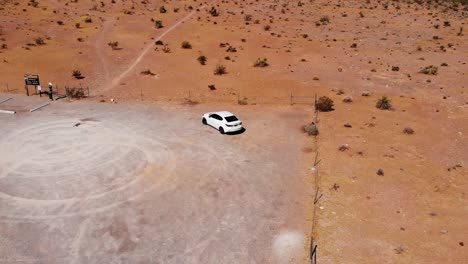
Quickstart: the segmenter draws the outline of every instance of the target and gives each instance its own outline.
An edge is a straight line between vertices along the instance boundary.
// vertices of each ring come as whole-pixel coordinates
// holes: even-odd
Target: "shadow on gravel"
[[[238,135],[243,133],[247,130],[244,128],[241,129],[241,130],[233,132],[228,132],[224,134],[228,135]]]

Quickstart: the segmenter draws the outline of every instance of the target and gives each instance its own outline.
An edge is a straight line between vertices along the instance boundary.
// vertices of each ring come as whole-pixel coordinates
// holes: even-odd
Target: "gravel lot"
[[[46,99],[16,97],[1,105],[0,109],[13,109],[18,111],[17,115],[0,114],[0,262],[5,263],[299,263],[305,258],[304,245],[308,235],[305,214],[307,199],[302,148],[307,138],[299,133],[299,128],[307,118],[307,111],[299,107],[272,108],[256,106],[228,108],[243,120],[247,130],[239,135],[221,135],[215,130],[202,125],[200,119],[202,112],[225,109],[220,107],[174,105],[152,106],[78,102],[54,102],[49,106],[30,114],[28,110]],[[10,97],[4,94],[0,98]]]

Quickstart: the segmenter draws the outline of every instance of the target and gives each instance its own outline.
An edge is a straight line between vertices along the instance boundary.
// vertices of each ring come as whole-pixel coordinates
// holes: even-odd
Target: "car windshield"
[[[235,116],[229,116],[225,117],[225,119],[227,122],[231,122],[238,121],[238,118]]]

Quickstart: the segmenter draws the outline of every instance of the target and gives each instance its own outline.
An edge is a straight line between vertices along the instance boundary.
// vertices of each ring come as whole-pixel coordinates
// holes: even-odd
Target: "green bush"
[[[310,135],[311,135],[315,136],[319,134],[319,131],[317,126],[313,121],[311,124],[304,126],[304,131],[305,131]]]

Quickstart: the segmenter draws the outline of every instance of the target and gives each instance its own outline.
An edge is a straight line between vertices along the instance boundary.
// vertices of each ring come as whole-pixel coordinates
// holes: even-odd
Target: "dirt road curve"
[[[197,12],[195,9],[184,17],[179,20],[174,24],[167,29],[161,34],[153,41],[148,44],[143,50],[127,68],[120,74],[114,78],[112,80],[104,89],[104,91],[109,90],[117,86],[121,80],[135,68],[141,61],[144,57],[154,46],[154,41],[160,40],[169,33],[174,30],[187,20],[193,16]],[[199,7],[198,10],[204,10],[207,6],[216,2],[215,0],[209,3]]]
[[[223,136],[213,129],[201,125],[200,117],[207,106],[188,107],[176,106],[165,109],[135,106],[56,102],[34,113],[23,111],[38,103],[18,96],[1,106],[18,110],[18,115],[1,115],[0,164],[0,263],[297,263],[303,260],[307,226],[304,222],[304,206],[305,202],[304,179],[299,159],[304,138],[290,137],[305,117],[305,112],[299,109],[287,108],[276,110],[238,108],[237,112],[247,125],[247,131],[241,135]]]

